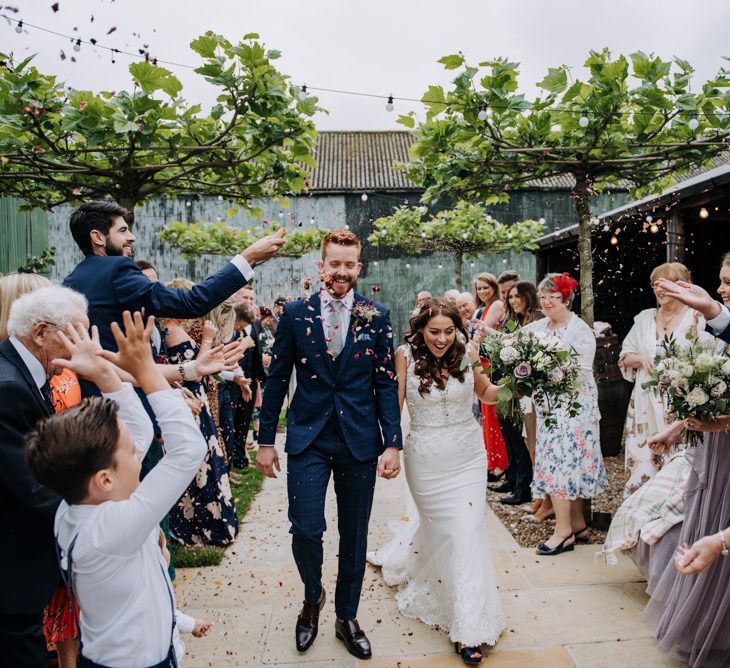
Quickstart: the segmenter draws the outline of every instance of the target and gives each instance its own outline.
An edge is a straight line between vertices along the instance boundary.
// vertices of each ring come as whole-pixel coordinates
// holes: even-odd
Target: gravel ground
[[[534,516],[524,511],[529,508],[531,504],[525,504],[521,506],[507,506],[500,503],[502,495],[488,490],[486,497],[488,503],[519,544],[524,547],[534,547],[548,538],[552,535],[555,523],[553,517],[541,522],[535,521]],[[624,470],[624,455],[622,450],[617,456],[604,458],[609,484],[605,491],[591,502],[593,511],[613,513],[620,505],[623,499],[623,489],[627,476]],[[602,544],[607,532],[591,528],[589,532],[589,543],[594,544]]]

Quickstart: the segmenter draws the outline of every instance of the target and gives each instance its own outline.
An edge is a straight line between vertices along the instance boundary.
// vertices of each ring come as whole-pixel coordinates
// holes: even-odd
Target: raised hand
[[[205,351],[200,352],[195,361],[196,376],[206,376],[216,374],[223,370],[226,364],[223,352],[224,345],[220,345]]]
[[[83,325],[79,323],[66,325],[65,331],[59,331],[59,336],[69,352],[69,359],[55,359],[51,361],[53,365],[70,369],[80,377],[94,383],[103,392],[113,392],[122,389],[122,384],[114,370],[107,360],[99,355],[102,350],[99,340],[98,328],[93,325],[91,336]]]
[[[233,341],[223,346],[222,352],[224,359],[224,370],[229,371],[233,371],[237,367],[238,363],[243,356],[246,349],[242,346],[240,341]]]
[[[136,378],[145,393],[149,393],[169,389],[169,385],[160,371],[155,364],[152,354],[150,343],[151,336],[154,326],[154,317],[150,316],[145,327],[140,311],[133,314],[125,310],[122,315],[124,332],[115,321],[111,323],[111,330],[118,347],[118,352],[114,352],[103,350],[99,354]]]
[[[698,311],[708,320],[715,318],[720,314],[722,308],[719,303],[710,296],[709,293],[699,286],[683,281],[674,282],[661,278],[656,281],[658,287],[662,290],[669,296]]]
[[[209,320],[205,320],[203,325],[202,334],[202,343],[212,345],[213,342],[219,331],[217,327]]]
[[[280,228],[275,234],[264,237],[258,240],[240,253],[248,262],[252,267],[256,264],[266,261],[278,253],[286,241],[286,229]]]

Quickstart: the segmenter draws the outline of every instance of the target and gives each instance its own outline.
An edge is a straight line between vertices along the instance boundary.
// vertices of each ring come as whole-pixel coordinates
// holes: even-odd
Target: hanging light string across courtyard
[[[139,49],[137,53],[101,44],[95,39],[86,40],[33,24],[4,14],[0,16],[9,22],[16,24],[15,31],[21,34],[26,27],[69,40],[75,52],[80,52],[83,44],[108,51],[111,55],[111,62],[115,63],[115,55],[119,54],[148,61],[155,65],[161,64],[193,70],[198,69],[194,66],[151,56],[148,50]],[[386,100],[385,107],[388,112],[394,111],[396,101],[424,104],[433,104],[442,105],[447,109],[453,108],[462,109],[464,105],[451,103],[435,99],[395,96],[340,89],[311,86],[305,84],[298,87],[298,97],[305,100],[310,91]],[[565,113],[580,115],[578,123],[583,128],[587,128],[591,121],[588,110],[577,108],[552,108],[547,113],[561,114]],[[510,152],[530,152],[575,150],[575,147],[526,147],[522,148],[512,148]],[[694,110],[677,110],[677,114],[689,115],[688,127],[695,131],[699,126],[698,112]],[[485,102],[477,103],[479,121],[487,121],[489,114],[489,107]],[[644,113],[638,110],[630,112],[618,112],[611,115],[634,117],[644,115],[655,116],[653,111]],[[727,143],[727,137],[720,139],[715,140],[709,139],[702,141],[701,145],[718,145]],[[712,111],[716,117],[730,116],[730,111],[719,111]],[[653,144],[635,143],[631,147],[653,147]],[[672,147],[663,144],[663,148]],[[600,117],[605,120],[605,114]]]

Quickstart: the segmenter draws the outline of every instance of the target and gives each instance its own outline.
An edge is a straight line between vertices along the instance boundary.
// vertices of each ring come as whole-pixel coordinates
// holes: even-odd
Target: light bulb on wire
[[[651,223],[650,229],[651,233],[657,233],[659,230],[658,224],[654,223],[652,225]]]
[[[363,193],[361,196],[362,203],[363,202],[367,202],[368,198],[368,197],[367,193]]]
[[[691,117],[688,123],[689,130],[690,129],[694,131],[700,126],[699,125],[698,115],[696,111],[691,112]]]
[[[80,52],[81,48],[81,44],[82,44],[80,39],[81,38],[77,39],[72,48],[73,48],[73,51],[78,52]]]
[[[387,100],[386,107],[385,107],[388,112],[392,112],[394,109],[394,100],[392,95],[390,95]]]
[[[579,123],[580,127],[584,128],[588,126],[589,124],[588,112],[587,111],[583,111],[583,112],[580,119],[579,118]]]
[[[298,96],[300,100],[306,100],[308,96],[307,90],[307,86],[302,84],[301,88],[298,93]]]
[[[708,210],[704,207],[702,207],[699,212],[699,217],[704,220],[708,218],[709,214]]]
[[[478,114],[478,119],[484,122],[487,118],[487,110],[486,105],[480,105],[479,111]]]
[[[15,29],[16,33],[22,33],[23,31],[23,20],[19,21]]]

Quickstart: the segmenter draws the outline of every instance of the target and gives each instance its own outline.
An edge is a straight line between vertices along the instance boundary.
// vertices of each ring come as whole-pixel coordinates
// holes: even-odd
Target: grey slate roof
[[[395,163],[409,161],[408,150],[415,140],[408,131],[321,131],[318,137],[315,156],[318,164],[310,175],[310,189],[315,193],[411,192],[422,192],[421,188],[408,179],[403,172],[394,168]],[[572,189],[573,177],[563,175],[529,183],[525,186],[543,189]]]
[[[310,189],[315,193],[412,192],[421,192],[421,188],[408,179],[403,172],[394,168],[396,162],[408,162],[408,152],[415,139],[408,131],[321,131],[318,137],[315,156],[318,164],[310,176]],[[572,190],[575,181],[571,175],[561,175],[529,182],[524,187],[545,190]],[[691,177],[728,162],[728,152],[713,160],[711,165],[705,168],[692,170],[688,176]]]

